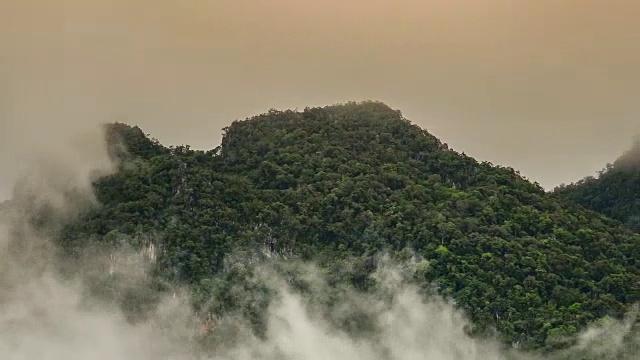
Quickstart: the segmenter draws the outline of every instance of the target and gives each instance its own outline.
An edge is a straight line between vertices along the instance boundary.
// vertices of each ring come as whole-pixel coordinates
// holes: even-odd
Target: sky
[[[16,173],[36,152],[47,152],[66,146],[69,133],[81,134],[102,121],[120,121],[138,125],[165,144],[190,144],[196,148],[211,149],[219,144],[223,126],[273,108],[285,109],[367,99],[384,101],[455,149],[478,159],[512,167],[547,188],[593,174],[630,147],[640,127],[637,96],[640,92],[640,1],[634,0],[281,0],[0,0],[0,199],[8,197]]]

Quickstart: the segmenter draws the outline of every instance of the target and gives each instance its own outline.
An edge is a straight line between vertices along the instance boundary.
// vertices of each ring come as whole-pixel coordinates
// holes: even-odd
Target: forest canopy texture
[[[256,334],[262,330],[260,311],[269,300],[268,292],[245,278],[252,261],[269,256],[315,262],[327,273],[333,285],[346,284],[362,292],[373,291],[377,284],[371,276],[383,255],[401,262],[411,257],[422,259],[411,280],[426,294],[439,294],[466,313],[474,326],[467,330],[476,336],[496,336],[507,345],[546,351],[570,346],[575,335],[603,317],[622,318],[640,300],[639,283],[640,236],[624,225],[627,212],[637,208],[637,201],[626,203],[627,192],[640,193],[637,168],[630,178],[617,165],[595,185],[588,182],[577,190],[563,189],[551,195],[513,169],[482,162],[457,152],[383,103],[369,101],[298,110],[272,111],[226,126],[220,147],[209,151],[192,150],[187,146],[166,147],[143,133],[142,129],[119,123],[106,125],[110,154],[118,162],[118,172],[95,181],[95,191],[101,206],[86,208],[80,219],[55,231],[65,257],[77,257],[90,244],[113,246],[123,243],[140,248],[153,244],[158,255],[152,270],[155,280],[147,285],[147,292],[132,292],[122,299],[133,318],[143,316],[145,307],[169,284],[187,285],[193,294],[193,306],[202,313],[240,312],[255,325]],[[266,294],[258,302],[244,303],[226,291],[234,284],[244,284],[247,292]],[[343,324],[350,332],[366,331],[366,323],[354,321]],[[48,222],[44,212],[35,222]]]

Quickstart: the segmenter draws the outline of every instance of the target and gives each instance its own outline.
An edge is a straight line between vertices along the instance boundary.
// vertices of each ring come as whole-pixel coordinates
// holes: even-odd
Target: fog
[[[292,108],[367,99],[384,101],[455,148],[480,159],[514,167],[548,188],[593,174],[628,148],[639,127],[636,94],[640,93],[640,22],[640,3],[635,0],[518,0],[394,0],[301,1],[285,0],[187,0],[183,1],[117,0],[1,0],[0,11],[0,167],[21,167],[20,154],[45,141],[65,122],[92,122],[117,120],[138,125],[169,145],[187,143],[197,148],[212,148],[220,142],[220,130],[232,121],[274,108]],[[11,171],[1,171],[0,180],[3,196],[8,197]]]

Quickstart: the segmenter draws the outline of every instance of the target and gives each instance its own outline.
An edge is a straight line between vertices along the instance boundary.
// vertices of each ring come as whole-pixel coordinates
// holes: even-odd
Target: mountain
[[[432,288],[464,310],[473,323],[472,334],[489,335],[496,328],[502,342],[528,348],[549,350],[569,346],[577,333],[605,315],[620,319],[638,300],[640,236],[621,226],[619,222],[549,194],[511,168],[481,162],[457,152],[383,103],[366,101],[292,111],[272,111],[226,126],[220,147],[209,151],[192,150],[188,146],[166,147],[147,137],[140,128],[111,123],[107,130],[111,154],[119,163],[119,171],[95,182],[96,195],[102,206],[91,209],[57,236],[68,257],[78,256],[88,244],[127,244],[140,249],[151,245],[160,249],[154,271],[160,283],[189,284],[193,290],[196,310],[217,313],[237,310],[254,321],[258,332],[265,300],[245,304],[227,290],[235,283],[243,283],[242,270],[262,254],[319,263],[335,284],[348,284],[366,293],[377,286],[371,275],[383,253],[402,260],[412,253],[424,260],[413,280],[428,293]],[[247,284],[244,291],[261,292],[259,285]]]
[[[640,230],[640,139],[632,148],[599,173],[598,177],[587,177],[575,183],[554,188],[554,194],[561,198],[571,201],[620,221],[636,231]]]

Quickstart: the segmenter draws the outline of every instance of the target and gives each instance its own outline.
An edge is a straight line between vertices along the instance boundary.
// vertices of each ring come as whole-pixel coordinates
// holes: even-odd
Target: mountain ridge
[[[211,285],[211,279],[229,276],[229,260],[235,250],[260,248],[276,254],[316,261],[331,273],[344,274],[338,281],[365,291],[376,286],[370,277],[378,253],[400,254],[409,249],[428,262],[415,279],[427,291],[433,284],[442,296],[451,297],[468,314],[474,325],[472,333],[481,335],[497,329],[503,342],[521,344],[524,348],[552,350],[569,346],[580,330],[603,316],[622,317],[638,299],[640,238],[611,219],[554,197],[510,168],[496,166],[453,151],[433,135],[404,119],[400,112],[380,102],[349,103],[299,110],[272,111],[235,123],[225,128],[220,148],[207,151],[193,150],[186,146],[164,147],[137,128],[121,124],[108,125],[111,154],[119,160],[119,172],[96,181],[96,196],[103,205],[66,227],[59,237],[60,244],[71,256],[89,240],[106,245],[123,238],[135,244],[136,234],[161,233],[154,239],[163,250],[155,271],[163,281],[190,284],[199,299],[220,296]],[[195,307],[221,314],[236,305],[223,301],[213,304],[196,300]],[[259,325],[259,316],[245,308]]]
[[[604,214],[623,223],[628,227],[636,231],[640,231],[640,139],[634,143],[632,147],[612,163],[609,164],[599,172],[597,177],[590,176],[571,184],[558,186],[553,190],[553,194],[558,197],[583,206],[587,208]]]

